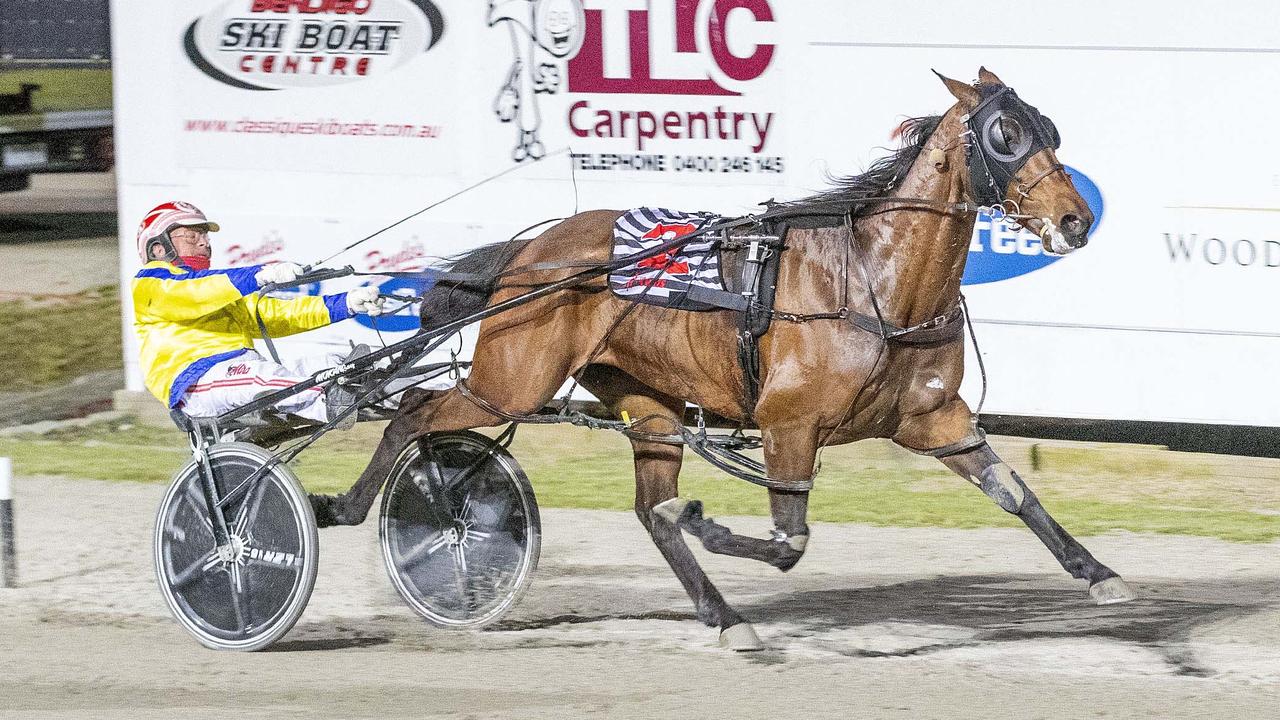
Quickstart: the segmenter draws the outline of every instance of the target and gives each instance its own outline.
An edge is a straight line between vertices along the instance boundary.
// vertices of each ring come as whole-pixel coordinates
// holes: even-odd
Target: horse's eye
[[[1019,120],[1006,114],[1000,114],[989,121],[986,132],[986,146],[994,155],[1005,161],[1012,161],[1026,152],[1030,145],[1029,136]]]
[[[1018,121],[1007,116],[1000,116],[992,126],[990,134],[993,148],[1002,155],[1015,155],[1015,149],[1021,144],[1022,134],[1022,128]]]

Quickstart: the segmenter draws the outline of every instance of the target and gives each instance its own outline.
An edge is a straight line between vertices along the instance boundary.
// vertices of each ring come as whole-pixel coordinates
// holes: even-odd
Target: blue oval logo
[[[973,229],[962,285],[975,285],[999,281],[1030,273],[1060,260],[1063,256],[1050,255],[1043,250],[1041,239],[1029,230],[1018,228],[1003,220],[984,213],[978,216]],[[1100,190],[1084,173],[1067,166],[1066,171],[1071,177],[1077,190],[1094,215],[1094,222],[1090,230],[1090,236],[1097,230],[1103,215],[1103,202]]]
[[[376,320],[367,315],[356,315],[354,319],[360,325],[383,332],[406,332],[419,330],[421,326],[417,304],[407,304],[393,314],[377,316]],[[429,286],[424,280],[405,278],[395,278],[383,283],[379,287],[380,293],[386,295],[397,295],[409,297],[422,295]]]

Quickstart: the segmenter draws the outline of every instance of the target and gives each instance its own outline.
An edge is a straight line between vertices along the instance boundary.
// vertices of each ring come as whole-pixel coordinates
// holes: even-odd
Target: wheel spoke
[[[255,487],[251,489],[251,494],[242,504],[235,523],[236,533],[242,536],[247,535],[248,528],[253,526],[256,521],[256,517],[264,499],[269,482],[269,476],[263,476],[257,480]]]
[[[189,501],[197,516],[204,518],[207,522],[209,514],[201,486],[201,480],[198,474],[194,481],[187,484],[186,492],[184,494],[185,499]]]
[[[467,594],[466,571],[467,566],[464,548],[460,542],[453,547],[455,583],[459,599],[465,604],[468,600]]]
[[[414,468],[409,472],[413,483],[418,490],[430,514],[434,519],[435,524],[442,527],[448,525],[452,519],[452,515],[448,508],[448,501],[442,488],[439,493],[432,488],[431,474]],[[446,507],[443,514],[439,506],[443,503]],[[439,477],[438,471],[435,475]],[[428,465],[433,464],[428,461]]]
[[[170,582],[170,586],[175,589],[180,589],[201,576],[218,563],[216,551],[212,551],[198,559],[185,569],[173,576]]]
[[[406,566],[414,562],[423,555],[429,555],[433,554],[448,542],[443,533],[436,532],[419,543],[401,557],[401,562]]]
[[[489,452],[481,452],[473,462],[446,482],[442,482],[442,489],[446,490],[451,490],[464,483],[471,478],[472,475],[489,460],[491,456]]]
[[[425,495],[434,495],[431,487],[429,474],[416,467],[412,467],[409,472],[413,484]]]
[[[213,542],[212,527],[206,518],[202,518],[202,522],[198,525],[188,528],[171,521],[167,526],[165,532],[171,542],[181,544],[206,544],[211,545]],[[201,543],[201,537],[206,541]],[[203,535],[199,532],[203,528]]]
[[[248,609],[245,603],[249,586],[247,574],[241,568],[238,562],[231,562],[229,570],[229,579],[238,632],[244,632],[248,627]]]
[[[213,537],[213,526],[203,493],[200,477],[197,475],[194,482],[188,483],[183,497],[190,503],[195,515],[209,532],[209,536]]]
[[[454,548],[455,560],[461,572],[465,575],[467,572],[468,567],[465,553],[465,549],[462,543],[458,543]]]

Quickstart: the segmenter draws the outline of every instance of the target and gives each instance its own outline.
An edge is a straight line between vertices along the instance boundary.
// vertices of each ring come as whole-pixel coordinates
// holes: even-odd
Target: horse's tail
[[[523,238],[487,245],[447,258],[445,269],[452,273],[471,274],[478,278],[473,281],[469,280],[458,283],[444,282],[429,289],[423,296],[420,315],[424,327],[439,326],[481,311],[485,308],[497,285],[496,275],[506,268],[520,251],[530,242],[532,238]]]

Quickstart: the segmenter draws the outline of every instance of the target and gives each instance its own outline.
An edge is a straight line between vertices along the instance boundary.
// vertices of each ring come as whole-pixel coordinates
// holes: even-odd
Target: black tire
[[[305,491],[288,467],[278,463],[224,512],[233,534],[234,561],[217,560],[198,468],[193,460],[179,471],[160,505],[154,535],[154,560],[160,590],[178,623],[206,647],[221,650],[253,651],[268,647],[289,631],[305,609],[315,583],[318,551],[317,525]],[[257,445],[244,443],[216,443],[207,449],[220,497],[226,496],[272,456]]]
[[[380,521],[380,541],[387,569],[394,586],[409,606],[431,624],[443,628],[476,629],[497,621],[515,605],[533,577],[540,551],[540,520],[536,501],[530,482],[509,452],[476,432],[435,433],[407,445],[395,463],[384,491]],[[428,463],[423,448],[429,446],[434,463]]]
[[[0,192],[15,192],[25,190],[30,187],[30,175],[0,175]]]

